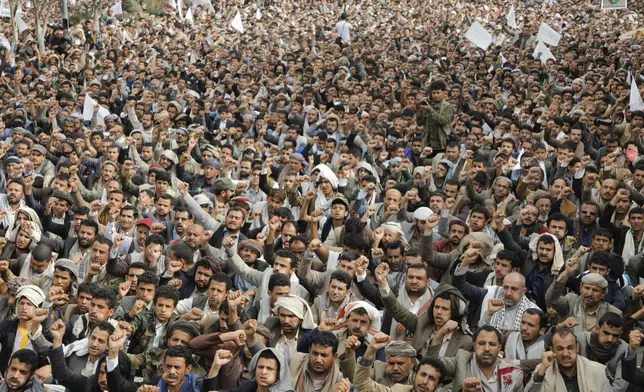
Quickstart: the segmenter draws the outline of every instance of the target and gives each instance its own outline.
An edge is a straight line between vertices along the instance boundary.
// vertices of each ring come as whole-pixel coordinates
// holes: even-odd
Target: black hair
[[[138,277],[137,282],[137,286],[138,286],[143,283],[144,284],[153,284],[156,286],[158,283],[158,279],[155,273],[151,271],[146,271]]]
[[[323,331],[317,330],[311,338],[311,346],[316,345],[324,347],[332,347],[332,353],[336,355],[339,343],[338,337],[333,333],[329,331]]]
[[[195,273],[198,267],[206,268],[211,270],[213,274],[214,274],[220,271],[219,270],[210,260],[210,258],[200,258],[195,264],[193,268],[194,268]]]
[[[485,325],[481,327],[474,333],[473,337],[473,341],[475,341],[482,332],[494,332],[498,339],[500,345],[502,341],[502,335],[500,331],[496,328],[490,325]]]
[[[539,323],[539,327],[542,328],[546,328],[548,323],[548,317],[541,309],[533,308],[529,308],[524,311],[524,314],[535,315],[539,316],[540,320]]]
[[[189,348],[182,346],[172,346],[167,349],[164,359],[168,357],[175,357],[184,358],[186,366],[191,365],[193,361],[192,354],[191,350]],[[163,286],[166,287],[168,286]]]
[[[88,293],[93,296],[94,291],[99,287],[93,283],[81,282],[83,283],[80,283],[77,289],[77,296],[82,292]]]
[[[208,283],[208,287],[210,286],[212,282],[217,282],[226,284],[226,292],[231,289],[232,285],[232,281],[230,277],[226,274],[219,272],[218,273],[214,273],[210,278]]]
[[[597,325],[601,326],[606,325],[612,328],[618,328],[623,329],[624,326],[622,317],[614,312],[607,312],[598,320]]]
[[[361,256],[357,253],[352,251],[345,251],[347,252],[342,252],[339,257],[339,262],[346,260],[352,261],[356,260]]]
[[[385,253],[387,250],[391,250],[400,249],[401,251],[401,253],[404,257],[405,251],[404,246],[401,241],[397,241],[393,242],[384,246]]]
[[[555,242],[555,239],[550,235],[544,235],[540,236],[537,242],[537,246],[540,243],[547,244],[545,245],[553,244],[554,246]]]
[[[263,349],[258,355],[258,359],[266,359],[275,360],[275,361],[277,365],[277,373],[279,376],[280,372],[280,362],[276,355],[274,354],[272,350],[268,349]]]
[[[297,255],[293,252],[287,249],[279,249],[275,254],[275,255],[280,257],[289,259],[290,261],[290,267],[292,268],[296,268],[298,264],[298,259]]]
[[[101,330],[106,331],[108,332],[108,336],[113,334],[115,330],[115,328],[113,325],[106,321],[102,321],[104,322],[101,322],[92,328],[92,331],[97,328]]]
[[[99,232],[99,228],[98,223],[92,220],[86,219],[87,220],[83,220],[80,225],[81,227],[83,226],[90,227],[94,228],[96,236]]]
[[[35,246],[31,253],[31,254],[34,259],[41,262],[48,261],[51,259],[52,255],[52,249],[47,245],[43,243],[42,243]]]
[[[178,212],[185,212],[187,213],[190,220],[192,220],[194,217],[192,212],[188,207],[182,204],[181,205],[177,205],[174,210],[175,212],[175,217]]]
[[[95,240],[94,243],[97,243],[110,246],[108,247],[111,248],[112,248],[113,244],[113,242],[109,239],[102,236],[98,236]]]
[[[411,264],[407,266],[407,270],[413,269],[417,269],[424,270],[427,278],[431,277],[430,276],[430,272],[429,269],[426,264],[422,263],[414,263],[416,264]]]
[[[115,309],[118,305],[117,297],[114,291],[103,287],[98,287],[92,294],[92,300],[105,300],[107,304],[110,309]]]
[[[499,259],[506,260],[511,262],[511,267],[514,268],[521,268],[523,264],[523,260],[521,260],[517,253],[513,251],[503,249],[503,250],[499,251],[496,256],[497,260]]]
[[[349,275],[349,274],[344,271],[338,270],[336,270],[331,274],[330,281],[335,280],[345,284],[347,288],[351,288],[352,279]]]
[[[640,214],[640,215],[644,214],[644,208],[638,206],[631,209],[628,214],[628,218],[629,218],[634,214]]]
[[[349,233],[344,239],[343,244],[345,248],[356,249],[361,252],[365,250],[367,246],[367,243],[363,235],[358,233]]]
[[[430,85],[430,91],[436,90],[447,91],[447,87],[446,83],[441,80],[434,80]]]
[[[169,251],[172,251],[178,260],[183,260],[190,264],[191,264],[193,260],[194,254],[192,250],[189,245],[182,241],[180,241],[170,246]]]
[[[422,366],[426,366],[428,365],[434,368],[440,375],[439,380],[439,384],[443,384],[444,380],[447,375],[447,371],[445,366],[439,358],[433,357],[427,357],[422,358],[415,367],[414,372],[418,374],[418,372]]]
[[[268,288],[269,291],[273,291],[275,287],[281,287],[286,286],[291,287],[291,282],[288,276],[282,273],[274,273],[269,277]]]
[[[566,233],[570,233],[571,231],[571,225],[569,219],[562,214],[560,213],[551,214],[547,221],[547,226],[549,226],[552,221],[564,222],[566,225]],[[644,208],[643,211],[644,213]]]
[[[145,247],[155,244],[161,245],[163,248],[165,245],[165,241],[164,237],[158,234],[151,234],[146,238],[145,243]]]
[[[22,363],[30,364],[30,373],[32,374],[38,368],[39,360],[38,355],[35,351],[28,349],[22,349],[18,350],[12,354],[9,363],[15,359]]]
[[[179,290],[175,288],[170,286],[160,286],[155,294],[154,301],[155,305],[158,299],[171,299],[173,302],[175,307],[180,299],[180,295]]]
[[[479,213],[484,215],[486,221],[489,221],[490,219],[490,214],[489,210],[485,207],[481,205],[475,205],[470,211],[470,216],[474,213]]]

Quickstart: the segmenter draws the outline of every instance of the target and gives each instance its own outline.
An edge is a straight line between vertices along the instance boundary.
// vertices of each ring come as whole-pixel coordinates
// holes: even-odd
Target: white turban
[[[427,220],[433,213],[431,209],[427,207],[421,207],[417,209],[416,209],[413,214],[414,219],[419,220]]]
[[[400,240],[403,244],[405,249],[409,249],[409,244],[402,229],[401,224],[396,222],[388,222],[380,225],[381,228],[398,233],[400,236]]]
[[[317,326],[314,321],[311,310],[307,302],[302,298],[292,295],[286,295],[278,298],[274,305],[274,313],[278,315],[279,308],[283,308],[295,314],[298,318],[302,320],[301,328],[306,329],[313,329]]]
[[[365,301],[354,301],[347,304],[340,312],[338,316],[338,322],[342,323],[348,320],[349,314],[355,310],[361,308],[365,309],[371,320],[370,330],[377,331],[381,331],[381,319],[380,312],[372,305]]]
[[[333,188],[333,189],[337,189],[338,185],[338,179],[337,177],[329,167],[324,164],[320,164],[313,168],[312,172],[319,170],[320,172],[318,178],[324,178],[328,180],[331,184]]]
[[[23,297],[27,298],[34,306],[38,307],[42,304],[46,297],[42,290],[38,286],[34,285],[25,285],[20,287],[16,293],[16,300],[19,301]]]

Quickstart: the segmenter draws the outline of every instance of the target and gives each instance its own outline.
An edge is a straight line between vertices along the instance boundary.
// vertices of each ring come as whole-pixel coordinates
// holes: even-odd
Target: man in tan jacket
[[[356,389],[361,392],[434,392],[441,386],[446,373],[444,365],[436,358],[426,357],[421,360],[414,370],[413,377],[413,385],[399,384],[395,384],[391,387],[384,386],[371,379],[371,367],[375,360],[375,353],[379,350],[383,348],[389,343],[390,337],[381,332],[374,336],[364,355],[360,360],[354,376],[353,382]]]

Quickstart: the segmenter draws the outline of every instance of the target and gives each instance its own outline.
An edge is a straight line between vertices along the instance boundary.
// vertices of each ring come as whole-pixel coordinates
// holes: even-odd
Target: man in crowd
[[[464,1],[457,7],[442,1],[425,8],[410,0],[391,2],[314,2],[311,7],[287,0],[256,5],[227,2],[178,3],[170,7],[102,6],[80,25],[69,26],[59,9],[36,4],[7,14],[11,26],[0,44],[0,365],[8,390],[40,389],[37,378],[72,390],[145,392],[230,390],[351,392],[355,389],[425,392],[443,387],[470,392],[523,390],[519,366],[528,374],[540,356],[544,359],[529,388],[585,392],[605,385],[595,362],[605,365],[612,390],[629,388],[624,362],[630,358],[619,338],[639,328],[644,283],[644,196],[642,87],[644,83],[643,39],[637,17],[644,13],[643,3],[607,4],[613,2],[534,1],[512,8],[503,0]],[[224,352],[197,352],[202,337],[226,331],[236,333]],[[69,2],[71,15],[86,14],[86,4]],[[552,338],[552,326],[573,329],[578,339],[561,331]],[[53,345],[39,353],[36,367],[27,351]],[[190,376],[213,364],[204,380]],[[132,376],[144,378],[136,387]]]

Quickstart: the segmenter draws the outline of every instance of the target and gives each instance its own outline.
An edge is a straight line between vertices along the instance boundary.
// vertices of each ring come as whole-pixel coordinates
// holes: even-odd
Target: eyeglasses
[[[583,211],[582,209],[581,214],[586,215],[596,215],[596,212],[592,211]]]

